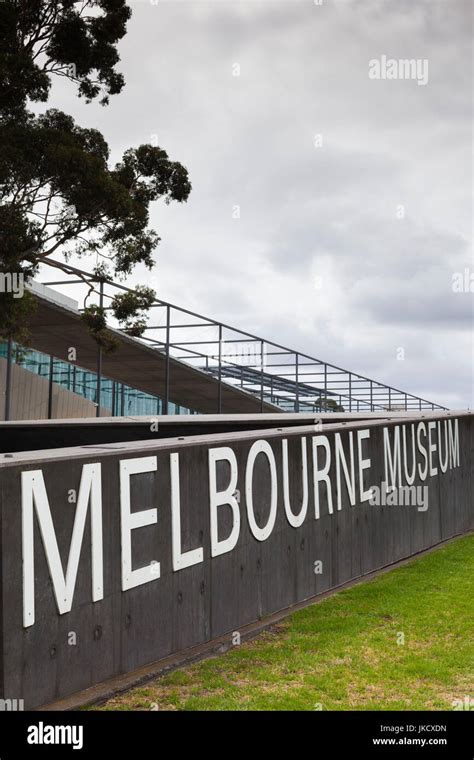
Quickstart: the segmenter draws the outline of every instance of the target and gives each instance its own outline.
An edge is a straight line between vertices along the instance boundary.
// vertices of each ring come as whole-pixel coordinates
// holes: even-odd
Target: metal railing
[[[215,412],[222,413],[222,390],[225,383],[259,398],[262,412],[268,403],[287,411],[308,411],[313,412],[335,411],[424,410],[447,409],[425,399],[292,349],[160,299],[156,299],[149,310],[148,323],[141,338],[135,338],[165,355],[165,384],[163,398],[163,413],[167,413],[172,393],[170,386],[170,358],[180,360],[216,378],[218,387]],[[67,278],[40,282],[49,287],[74,287],[74,298],[81,303],[87,297],[87,304],[97,303],[108,310],[112,299],[117,293],[132,290],[121,284],[61,263],[61,271]],[[101,349],[98,347],[97,370],[97,401],[100,408],[100,385],[102,372]],[[57,263],[50,260],[43,263],[49,267],[60,268]]]

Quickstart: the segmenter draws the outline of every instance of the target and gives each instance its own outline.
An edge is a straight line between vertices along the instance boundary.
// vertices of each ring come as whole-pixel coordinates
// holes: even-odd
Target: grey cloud
[[[325,0],[322,7],[309,2],[158,2],[135,2],[128,35],[120,46],[127,87],[106,109],[80,104],[63,82],[55,90],[79,122],[100,128],[111,143],[114,159],[128,146],[148,141],[154,133],[170,155],[188,166],[194,189],[186,206],[155,206],[150,217],[163,239],[157,253],[156,288],[162,297],[416,393],[456,407],[472,404],[472,295],[451,293],[451,273],[473,264],[470,246],[472,219],[471,125],[472,97],[470,2],[452,1]],[[430,82],[425,88],[412,81],[370,81],[367,61],[382,54],[430,59]],[[406,361],[395,360],[396,346],[406,345]],[[241,220],[232,220],[232,205],[241,205]],[[241,63],[241,77],[232,77],[232,63]],[[323,148],[313,147],[316,133],[323,134]],[[396,219],[397,205],[405,205],[405,219]],[[322,275],[323,290],[314,288],[314,278]],[[145,272],[137,271],[136,282],[149,277]]]

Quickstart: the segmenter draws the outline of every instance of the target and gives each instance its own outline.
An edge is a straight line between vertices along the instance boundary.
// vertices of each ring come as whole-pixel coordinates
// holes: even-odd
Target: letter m
[[[459,431],[458,420],[457,418],[454,420],[448,420],[449,438],[449,450],[450,468],[454,468],[461,465],[460,464]],[[454,433],[452,424],[454,421]]]
[[[398,479],[398,485],[401,486],[401,459],[400,436],[400,427],[396,425],[393,429],[393,454],[390,442],[390,430],[385,426],[383,430],[384,446],[385,476],[385,483],[396,488]]]
[[[103,598],[103,551],[102,528],[101,468],[99,463],[83,465],[66,573],[64,573],[42,471],[38,469],[21,473],[22,493],[22,540],[23,562],[23,626],[28,627],[35,623],[35,609],[34,588],[35,578],[34,555],[34,506],[35,508],[59,614],[63,614],[71,610],[79,563],[89,500],[91,504],[92,598],[96,602]]]

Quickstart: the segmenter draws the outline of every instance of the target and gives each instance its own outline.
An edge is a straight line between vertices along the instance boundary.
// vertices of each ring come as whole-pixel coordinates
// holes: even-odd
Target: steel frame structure
[[[163,413],[167,413],[171,397],[169,364],[170,358],[178,359],[214,377],[218,383],[217,413],[222,413],[222,383],[233,385],[260,398],[262,413],[266,404],[271,403],[285,411],[300,412],[360,411],[443,410],[447,408],[422,398],[301,352],[292,349],[163,300],[157,298],[150,308],[148,324],[141,338],[136,338],[165,356],[165,384],[163,402]],[[76,300],[100,305],[110,311],[110,301],[119,292],[132,291],[124,285],[69,265],[48,260],[42,263],[48,267],[59,268],[69,279],[38,281],[44,286],[74,286]],[[98,346],[97,363],[97,413],[101,406],[102,352]]]

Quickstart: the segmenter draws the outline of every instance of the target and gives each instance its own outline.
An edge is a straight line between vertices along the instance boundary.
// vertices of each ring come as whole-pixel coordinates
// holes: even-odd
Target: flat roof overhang
[[[75,347],[78,366],[97,373],[97,345],[87,330],[78,311],[60,305],[35,293],[37,310],[30,326],[30,347],[61,360],[71,363],[68,359],[68,349]],[[164,353],[151,348],[139,340],[128,336],[118,330],[110,329],[120,344],[114,353],[102,355],[102,375],[147,393],[165,398],[166,392],[166,357]],[[219,383],[217,379],[170,356],[169,369],[169,400],[174,403],[205,414],[212,414],[218,411]],[[222,382],[221,390],[222,394],[221,411],[227,414],[236,413],[249,414],[261,412],[261,402],[259,397]],[[263,411],[280,413],[277,406],[264,402]]]

